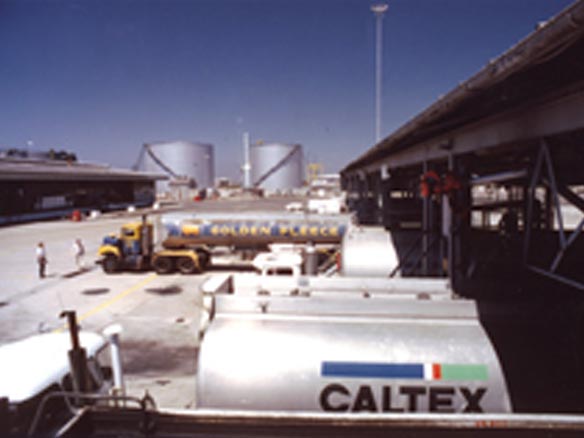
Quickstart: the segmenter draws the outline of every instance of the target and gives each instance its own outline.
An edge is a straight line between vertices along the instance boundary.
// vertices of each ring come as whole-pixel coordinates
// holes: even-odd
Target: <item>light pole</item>
[[[376,15],[376,100],[376,122],[375,124],[376,144],[381,140],[381,105],[382,83],[382,31],[383,27],[382,22],[384,14],[388,8],[387,4],[379,3],[381,4],[375,4],[371,6],[371,11]]]

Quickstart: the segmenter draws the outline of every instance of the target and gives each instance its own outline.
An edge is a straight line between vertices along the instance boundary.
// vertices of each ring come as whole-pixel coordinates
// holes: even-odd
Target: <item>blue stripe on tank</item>
[[[424,379],[424,364],[374,363],[352,362],[338,362],[328,361],[321,364],[321,376],[326,377],[380,378],[409,379]]]

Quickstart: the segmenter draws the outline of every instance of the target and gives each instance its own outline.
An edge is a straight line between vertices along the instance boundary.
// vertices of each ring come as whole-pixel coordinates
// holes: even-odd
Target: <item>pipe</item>
[[[82,393],[86,391],[88,386],[87,357],[86,350],[80,346],[78,328],[75,311],[63,311],[60,315],[61,318],[67,317],[72,346],[68,353],[74,391]],[[76,398],[75,403],[80,404],[82,399]]]
[[[107,327],[103,330],[103,335],[107,338],[110,345],[111,362],[112,366],[114,384],[113,391],[114,395],[118,395],[125,396],[125,388],[121,356],[120,341],[120,335],[122,331],[122,326],[119,324],[114,324]]]
[[[527,177],[527,172],[524,170],[519,170],[517,171],[510,171],[502,172],[495,174],[487,175],[475,178],[470,181],[470,185],[481,185],[486,184],[501,183],[512,180],[518,179],[522,179]]]

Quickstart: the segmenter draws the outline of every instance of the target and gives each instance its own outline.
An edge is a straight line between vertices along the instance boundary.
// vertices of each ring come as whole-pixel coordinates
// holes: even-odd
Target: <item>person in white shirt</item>
[[[39,242],[36,249],[36,257],[38,265],[38,269],[39,278],[45,278],[46,263],[47,264],[48,263],[46,251],[45,247],[43,242]]]
[[[84,246],[81,240],[81,239],[78,238],[74,240],[72,248],[75,259],[75,261],[76,265],[79,270],[82,270],[84,266],[83,259],[83,258],[85,251]]]

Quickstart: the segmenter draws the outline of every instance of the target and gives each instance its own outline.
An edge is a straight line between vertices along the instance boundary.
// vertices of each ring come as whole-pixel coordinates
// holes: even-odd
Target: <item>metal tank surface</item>
[[[225,212],[187,212],[183,211],[167,213],[160,215],[160,224],[165,227],[178,227],[182,222],[186,222],[190,220],[195,220],[211,222],[216,221],[240,221],[242,222],[251,220],[256,221],[278,221],[301,222],[309,221],[330,222],[336,222],[349,225],[355,222],[355,217],[351,214],[347,213],[337,214],[329,214],[307,213],[300,214],[286,211],[269,211],[256,210],[244,212],[233,211]]]
[[[237,410],[360,413],[504,413],[512,411],[505,381],[494,350],[478,319],[474,302],[463,301],[386,300],[360,297],[332,298],[304,296],[240,296],[236,295],[215,295],[212,318],[203,338],[198,358],[197,389],[197,404],[199,408]]]
[[[395,247],[393,244],[390,233],[382,227],[375,227],[355,226],[349,228],[342,241],[341,254],[341,267],[340,271],[343,276],[361,277],[389,277],[398,266],[399,260]]]
[[[254,186],[273,191],[280,190],[286,190],[301,187],[303,183],[303,159],[302,146],[298,144],[294,144],[270,143],[271,144],[251,145],[250,150],[251,172],[252,183]]]
[[[176,141],[172,142],[160,142],[144,144],[144,148],[139,165],[142,170],[151,172],[164,173],[172,177],[180,176],[194,179],[198,188],[208,188],[214,186],[214,148],[212,144],[188,142],[186,141]],[[157,192],[166,192],[169,188],[169,181],[156,181]]]
[[[165,248],[179,248],[200,244],[215,246],[225,246],[266,245],[270,243],[303,243],[312,242],[316,244],[340,244],[343,235],[351,223],[351,215],[332,215],[328,216],[314,215],[292,215],[283,213],[281,214],[271,213],[267,214],[257,213],[235,214],[202,215],[194,217],[188,214],[169,214],[161,217],[161,224],[166,234],[159,239]]]
[[[343,277],[312,276],[304,275],[295,279],[285,276],[272,276],[264,277],[251,273],[240,273],[236,275],[230,274],[216,275],[202,286],[203,292],[207,294],[229,291],[235,292],[239,295],[251,296],[260,294],[264,291],[269,291],[271,295],[290,296],[301,294],[309,294],[313,297],[338,295],[342,296],[359,295],[365,297],[381,297],[389,299],[402,298],[406,297],[430,300],[447,300],[451,299],[453,292],[450,286],[450,281],[445,278],[406,278],[366,277],[355,277],[351,278]]]
[[[210,222],[193,220],[188,222],[182,222],[178,228],[167,227],[168,233],[162,244],[166,249],[188,247],[194,245],[227,246],[239,247],[248,245],[253,246],[257,245],[265,246],[271,243],[304,243],[311,242],[315,244],[339,244],[346,229],[346,225],[333,222],[312,221],[308,222],[272,221],[216,221]]]

